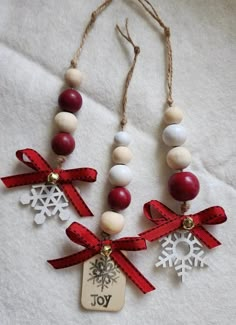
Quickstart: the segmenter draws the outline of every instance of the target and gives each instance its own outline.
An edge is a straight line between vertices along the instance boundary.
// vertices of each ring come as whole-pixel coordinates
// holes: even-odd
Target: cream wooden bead
[[[130,183],[132,179],[132,175],[131,171],[129,167],[125,165],[116,165],[112,167],[109,172],[109,180],[112,185],[117,186],[126,186]]]
[[[175,147],[168,152],[167,157],[167,163],[169,167],[175,170],[181,170],[185,168],[190,165],[191,161],[191,155],[189,151],[186,148],[182,147]]]
[[[169,146],[173,146],[173,147],[182,145],[186,140],[187,136],[185,128],[182,125],[178,124],[170,124],[172,125],[168,125],[164,130],[162,136],[164,143]]]
[[[164,121],[168,124],[177,124],[181,122],[183,118],[183,113],[181,109],[175,106],[167,108],[164,114]]]
[[[112,154],[112,159],[114,163],[122,164],[126,164],[130,162],[132,158],[132,153],[130,149],[126,147],[122,146],[118,146],[120,147],[115,148]]]
[[[129,145],[131,141],[131,137],[130,136],[127,132],[123,131],[120,131],[115,134],[114,140],[116,144],[116,145],[121,146],[127,146]]]
[[[60,131],[68,133],[72,133],[76,130],[78,122],[78,121],[74,114],[67,112],[61,112],[57,114],[54,119],[56,125]]]
[[[80,86],[82,79],[82,74],[79,70],[74,68],[71,68],[67,70],[64,76],[65,81],[70,87],[74,88],[78,88]]]
[[[112,211],[107,211],[103,213],[100,220],[100,226],[103,231],[111,235],[114,234],[121,232],[124,226],[124,219],[123,215],[120,214]]]

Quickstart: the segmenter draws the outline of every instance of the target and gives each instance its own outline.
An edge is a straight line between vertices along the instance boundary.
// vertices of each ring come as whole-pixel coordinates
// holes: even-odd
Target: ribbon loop
[[[30,185],[42,183],[47,181],[50,173],[57,173],[59,177],[56,183],[61,190],[63,191],[78,213],[80,215],[83,217],[88,216],[93,216],[93,214],[84,201],[80,195],[72,184],[73,181],[96,182],[97,173],[95,169],[89,168],[79,168],[75,169],[65,170],[52,169],[45,159],[37,152],[35,150],[27,148],[28,149],[19,150],[15,153],[19,161],[20,161],[30,168],[37,172],[15,175],[1,178],[1,179],[5,186],[9,188],[26,185]]]
[[[39,153],[32,149],[26,148],[27,149],[19,150],[16,152],[16,156],[18,159],[20,161],[32,169],[39,171],[46,170],[50,172],[51,171],[52,171],[50,166],[46,161]],[[25,157],[29,160],[27,161],[26,159],[25,161]]]
[[[110,257],[133,282],[143,293],[147,293],[155,289],[155,288],[139,271],[128,259],[120,250],[141,250],[146,249],[145,239],[138,237],[127,237],[112,241],[113,240],[99,240],[97,236],[88,229],[82,225],[78,223],[74,222],[66,229],[66,233],[69,238],[74,242],[86,248],[79,252],[66,257],[60,258],[53,260],[48,260],[48,263],[52,265],[56,269],[60,269],[69,267],[84,262],[97,254],[101,254],[101,250],[105,245],[109,245],[111,247],[111,251],[109,253]]]
[[[113,249],[118,250],[135,251],[147,249],[146,242],[143,238],[139,237],[126,237],[116,240],[113,241]]]
[[[97,174],[96,170],[89,168],[77,168],[75,169],[64,170],[56,171],[59,173],[60,177],[62,183],[69,183],[72,181],[77,181],[94,182],[94,179],[96,179]]]
[[[173,232],[183,227],[183,223],[188,219],[193,221],[193,227],[189,227],[189,231],[191,232],[210,249],[211,249],[222,244],[202,226],[205,225],[215,225],[223,223],[228,219],[223,208],[218,206],[214,206],[199,212],[195,214],[189,215],[179,215],[175,213],[159,201],[152,200],[144,205],[144,214],[147,219],[155,223],[156,226],[141,233],[139,235],[147,240],[152,241],[156,240]],[[161,217],[153,218],[152,216],[151,209]]]
[[[81,224],[79,224],[75,222],[74,222],[66,229],[66,233],[69,239],[75,243],[84,247],[88,248],[92,248],[98,246],[100,243],[100,239],[92,232],[87,228]]]

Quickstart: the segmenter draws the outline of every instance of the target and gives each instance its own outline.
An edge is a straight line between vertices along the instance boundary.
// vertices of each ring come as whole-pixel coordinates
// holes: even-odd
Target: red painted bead
[[[51,145],[54,152],[59,155],[68,155],[72,153],[75,147],[75,141],[73,137],[68,133],[59,133],[55,135],[52,140]]]
[[[129,191],[126,188],[122,187],[114,187],[110,192],[108,196],[108,201],[112,209],[117,210],[121,210],[126,209],[129,205],[131,201],[131,195]]]
[[[81,107],[82,105],[82,98],[79,92],[73,89],[67,89],[61,93],[58,100],[59,106],[65,111],[67,111],[73,113],[77,112]]]
[[[193,174],[189,172],[180,172],[172,175],[169,180],[168,185],[169,191],[173,198],[177,200],[178,201],[186,201],[194,199],[198,194],[199,193],[200,185],[198,180],[196,176]]]

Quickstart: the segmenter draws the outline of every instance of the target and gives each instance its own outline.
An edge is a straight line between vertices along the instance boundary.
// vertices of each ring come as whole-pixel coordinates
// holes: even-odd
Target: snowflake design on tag
[[[110,258],[105,256],[101,256],[94,261],[96,262],[90,262],[91,266],[90,268],[91,272],[89,273],[90,279],[89,277],[88,281],[93,281],[93,285],[94,284],[96,283],[98,288],[100,287],[101,288],[101,292],[103,292],[104,288],[108,288],[110,284],[112,285],[118,281],[120,271],[119,269],[116,265]]]
[[[163,268],[170,267],[174,267],[176,271],[178,276],[181,277],[182,282],[184,282],[188,271],[195,267],[203,267],[207,266],[205,259],[204,252],[202,248],[202,244],[198,240],[191,232],[185,231],[178,231],[168,235],[160,240],[159,241],[162,247],[161,255],[158,257],[159,261],[154,265],[157,267],[162,266]]]
[[[40,184],[38,185],[33,185],[29,194],[25,194],[21,196],[20,201],[23,205],[31,204],[31,208],[32,206],[35,211],[40,211],[34,217],[35,223],[39,225],[44,223],[47,217],[55,216],[57,214],[62,221],[65,221],[69,219],[69,215],[68,212],[65,212],[65,208],[69,206],[68,201],[64,194],[57,185]]]

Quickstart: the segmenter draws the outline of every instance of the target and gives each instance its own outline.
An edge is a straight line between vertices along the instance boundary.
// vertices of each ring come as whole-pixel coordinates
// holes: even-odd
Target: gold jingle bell
[[[47,180],[47,182],[50,184],[54,184],[52,185],[56,184],[59,179],[59,174],[52,172],[48,175]]]
[[[104,245],[101,250],[100,254],[106,257],[109,257],[112,252],[112,249],[110,245]]]
[[[195,225],[193,219],[190,217],[186,217],[183,221],[183,227],[185,230],[189,230],[193,229]]]

